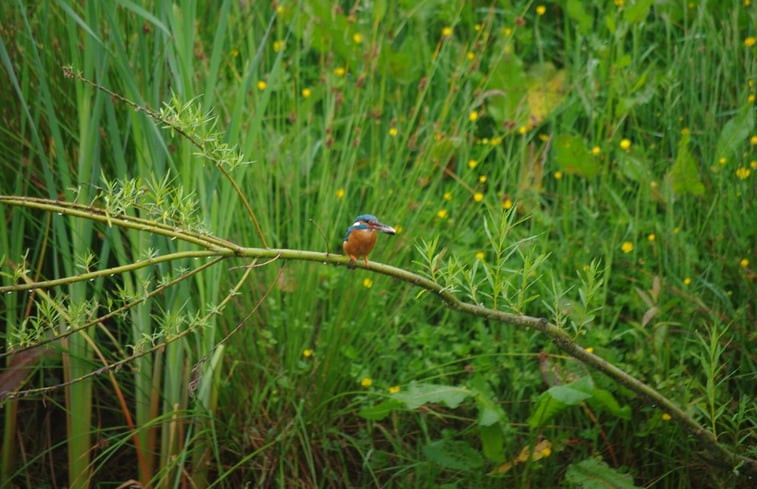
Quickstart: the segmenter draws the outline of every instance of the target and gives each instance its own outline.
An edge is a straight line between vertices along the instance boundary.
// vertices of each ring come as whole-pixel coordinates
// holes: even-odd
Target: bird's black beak
[[[376,230],[380,231],[384,233],[393,235],[396,234],[396,230],[392,227],[384,224],[380,222],[376,221],[377,222],[370,223],[370,227]]]

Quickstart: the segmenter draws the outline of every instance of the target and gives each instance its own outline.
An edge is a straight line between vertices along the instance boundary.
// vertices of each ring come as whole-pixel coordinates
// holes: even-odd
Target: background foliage
[[[258,246],[340,252],[341,236],[355,215],[368,211],[401,230],[396,237],[381,236],[371,259],[422,272],[474,303],[548,319],[570,331],[580,343],[665,393],[727,445],[755,458],[755,274],[755,48],[757,13],[749,0],[721,2],[631,1],[533,3],[516,1],[233,2],[25,2],[1,3],[0,193],[97,204],[113,212]],[[748,478],[698,454],[700,448],[665,413],[561,354],[539,334],[462,316],[409,286],[369,272],[293,261],[256,267],[242,287],[229,294],[247,270],[243,259],[192,272],[206,262],[189,258],[100,279],[2,296],[3,390],[37,389],[24,398],[3,400],[2,482],[9,487],[117,485],[132,479],[148,486],[425,487],[586,485],[591,477],[617,487],[748,487]],[[99,225],[82,219],[0,205],[1,285],[63,277],[195,248],[154,234]],[[52,389],[124,358],[126,367]],[[138,305],[91,325],[87,322],[134,300]],[[244,191],[261,231],[250,218],[231,181]],[[146,109],[138,110],[95,86],[105,87]],[[56,342],[49,338],[88,324],[87,328]],[[64,76],[64,65],[96,85]]]

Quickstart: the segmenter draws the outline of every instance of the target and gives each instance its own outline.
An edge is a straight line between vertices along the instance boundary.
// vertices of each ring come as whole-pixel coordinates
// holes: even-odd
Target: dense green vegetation
[[[492,2],[379,0],[372,2],[139,1],[91,2],[11,0],[0,3],[0,197],[0,226],[0,406],[3,415],[0,487],[197,487],[754,487],[749,459],[757,459],[755,308],[757,130],[755,126],[757,8],[749,1]],[[387,267],[347,267],[345,259],[310,254],[256,252],[267,248],[340,253],[342,236],[356,215],[369,212],[398,229],[397,236],[381,235],[370,259],[425,277],[443,292],[429,293]],[[489,309],[546,319],[582,347],[663,394],[670,410],[581,361],[545,330],[503,323]],[[479,308],[461,312],[438,298],[448,293]]]

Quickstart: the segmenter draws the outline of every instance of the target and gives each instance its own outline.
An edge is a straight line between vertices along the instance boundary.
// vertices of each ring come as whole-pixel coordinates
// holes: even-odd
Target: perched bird
[[[354,223],[348,228],[343,241],[343,247],[344,251],[352,260],[356,261],[359,257],[363,257],[366,265],[368,264],[368,260],[367,256],[371,251],[375,245],[377,238],[376,230],[389,234],[396,234],[395,229],[380,222],[374,215],[367,214],[363,214],[354,219]]]

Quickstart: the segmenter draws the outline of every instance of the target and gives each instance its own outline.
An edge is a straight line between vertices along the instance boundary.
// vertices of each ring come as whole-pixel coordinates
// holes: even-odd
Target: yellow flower
[[[398,129],[395,127],[393,127],[389,129],[389,134],[392,138],[393,137],[397,136],[398,132]]]
[[[750,139],[750,144],[753,145],[757,145],[757,135],[753,135]]]
[[[443,195],[444,200],[446,200],[448,201],[452,199],[452,193],[450,192],[445,192]]]
[[[230,56],[236,58],[234,57],[238,57],[239,53],[239,50],[235,48],[232,48],[230,52]]]
[[[334,74],[339,77],[341,77],[345,75],[346,73],[346,69],[343,67],[336,67],[338,68],[334,69]]]
[[[651,241],[649,242],[655,241],[656,237],[657,236],[653,233],[650,233],[647,237],[648,241]]]
[[[500,137],[494,137],[488,142],[493,146],[499,145],[502,141],[502,138]]]
[[[546,10],[546,8],[544,5],[540,5],[536,7],[536,11],[537,15],[541,16],[545,14]]]
[[[262,80],[257,82],[257,86],[258,90],[262,91],[266,89],[267,83],[264,81]]]
[[[442,36],[447,37],[451,36],[453,32],[453,29],[450,27],[444,27],[442,30]]]
[[[614,4],[618,7],[623,7],[624,5],[624,0],[614,0]]]
[[[480,31],[482,27],[481,24],[475,24],[474,26],[474,30],[476,31]]]
[[[479,115],[477,111],[473,110],[475,111],[471,111],[469,115],[469,120],[471,121],[475,121],[477,120]]]
[[[662,412],[661,419],[664,421],[669,421],[672,419],[671,415],[666,412],[664,412],[663,414]]]
[[[481,202],[484,198],[484,194],[480,192],[476,192],[473,197],[475,202]]]
[[[632,143],[631,143],[630,139],[625,138],[621,140],[619,144],[620,148],[624,150],[628,150],[631,146]]]
[[[549,457],[551,454],[551,447],[547,446],[541,450],[541,455],[544,457]]]
[[[513,203],[511,199],[507,198],[508,199],[503,200],[502,205],[503,209],[508,210],[512,208],[513,207]]]
[[[634,247],[633,243],[630,242],[630,241],[626,241],[621,244],[621,251],[627,254],[633,251]]]
[[[284,7],[280,5],[280,6],[277,7],[276,12],[280,15],[284,13]]]
[[[739,263],[742,268],[746,268],[748,267],[750,263],[749,259],[745,258],[742,258]]]
[[[680,231],[680,227],[676,226],[675,228],[674,226],[673,232],[674,234],[678,234]]]
[[[528,131],[528,130],[527,126],[523,125],[518,128],[518,133],[521,135],[525,135]]]
[[[506,36],[508,36],[512,35],[512,28],[508,27],[504,27],[502,30],[502,34]]]
[[[756,99],[755,94],[750,94],[749,96],[748,94],[747,101],[750,103],[754,103]]]
[[[400,392],[400,387],[395,385],[388,388],[388,392],[391,394],[395,394],[399,392]]]
[[[753,169],[757,169],[757,160],[752,160],[750,163],[750,168]]]
[[[489,178],[485,175],[481,175],[478,180],[479,180],[480,183],[486,183],[488,179]]]
[[[478,260],[483,260],[485,257],[485,253],[480,251],[475,254],[475,258]]]
[[[273,43],[273,48],[274,52],[278,52],[282,50],[283,49],[285,45],[284,41],[278,40]]]
[[[469,60],[473,60],[475,58],[475,54],[472,52],[468,52],[466,55],[467,59]]]
[[[548,134],[540,133],[538,136],[539,140],[543,142],[545,142],[549,140],[549,136]]]
[[[346,191],[342,188],[340,188],[336,190],[336,195],[337,199],[342,199],[345,195]]]
[[[360,382],[361,386],[366,388],[371,386],[373,382],[371,378],[369,377],[363,377]]]
[[[442,209],[437,212],[437,216],[441,219],[446,219],[448,216],[448,212],[446,209]]]
[[[590,354],[594,352],[594,348],[592,347],[586,347],[585,350],[587,353],[591,353]]]
[[[308,358],[312,356],[313,355],[313,351],[310,349],[305,349],[304,351],[303,349],[302,355],[306,358]]]
[[[562,172],[558,170],[559,171],[555,171],[553,175],[554,179],[558,180],[562,178]]]
[[[361,44],[363,41],[363,37],[361,33],[355,33],[353,36],[353,41],[357,44]]]
[[[692,281],[693,280],[689,277],[685,277],[683,280],[683,284],[686,286],[690,285]]]
[[[467,164],[469,168],[473,169],[474,168],[478,165],[478,161],[473,159],[470,159]]]
[[[395,226],[394,227],[396,234],[400,234],[402,233],[404,229],[403,226],[399,225]]]
[[[750,169],[749,169],[745,167],[741,167],[736,170],[736,175],[739,179],[744,180],[748,178],[750,174]]]
[[[371,288],[373,285],[373,281],[369,278],[365,278],[363,281],[363,286],[366,288]]]
[[[727,158],[725,157],[721,157],[718,159],[718,163],[721,165],[725,165],[727,162]]]
[[[303,88],[301,93],[304,98],[309,98],[312,94],[312,92],[310,88]]]
[[[600,146],[594,146],[591,151],[594,156],[596,156],[600,154],[601,150]]]
[[[746,47],[750,47],[754,46],[757,42],[757,38],[754,37],[754,36],[750,36],[746,38],[745,37],[744,44]]]

